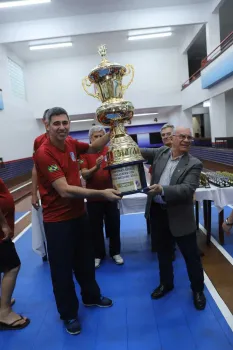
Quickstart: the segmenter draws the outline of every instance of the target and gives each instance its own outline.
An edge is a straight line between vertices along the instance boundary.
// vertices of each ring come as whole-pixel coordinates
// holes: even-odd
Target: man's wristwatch
[[[225,221],[225,224],[228,226],[233,226],[233,223],[231,223],[230,224],[229,219],[228,217]]]

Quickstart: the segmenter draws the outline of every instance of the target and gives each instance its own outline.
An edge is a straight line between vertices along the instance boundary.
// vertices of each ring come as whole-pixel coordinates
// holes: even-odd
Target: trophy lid
[[[97,83],[103,78],[107,75],[111,75],[115,73],[119,73],[123,76],[126,72],[126,68],[123,66],[117,63],[112,63],[107,60],[106,56],[107,54],[107,50],[106,45],[102,45],[98,47],[98,52],[102,59],[100,64],[93,69],[91,71],[88,76],[89,80],[93,83]]]

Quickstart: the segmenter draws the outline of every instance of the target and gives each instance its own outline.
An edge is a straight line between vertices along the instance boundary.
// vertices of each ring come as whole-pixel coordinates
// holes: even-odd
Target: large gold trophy
[[[83,79],[82,84],[85,91],[89,95],[100,100],[102,104],[96,111],[96,118],[102,125],[110,127],[110,142],[107,155],[107,169],[110,169],[113,185],[118,190],[123,194],[129,194],[137,192],[143,192],[143,189],[147,186],[143,164],[144,160],[141,155],[139,147],[127,133],[125,129],[124,123],[131,121],[134,113],[134,107],[132,103],[123,99],[123,94],[133,81],[134,73],[134,68],[130,65],[123,66],[119,64],[109,62],[106,58],[106,48],[103,44],[98,51],[102,59],[101,63],[90,72],[88,76]],[[127,85],[122,84],[123,77],[131,74],[131,79]],[[87,90],[94,84],[95,94],[91,93]]]

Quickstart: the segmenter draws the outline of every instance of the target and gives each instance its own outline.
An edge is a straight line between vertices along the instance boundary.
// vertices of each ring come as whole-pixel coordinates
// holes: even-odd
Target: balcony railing
[[[204,69],[215,60],[223,53],[232,45],[233,45],[233,32],[231,32],[220,44],[220,45],[213,50],[208,56],[201,61],[201,67],[183,84],[182,85],[182,90],[183,90],[188,87],[188,86],[199,78],[201,74],[201,71]]]

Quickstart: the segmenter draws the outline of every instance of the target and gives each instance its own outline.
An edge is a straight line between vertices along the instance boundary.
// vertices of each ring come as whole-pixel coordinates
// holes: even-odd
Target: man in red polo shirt
[[[112,301],[105,297],[101,297],[100,290],[95,278],[94,254],[92,247],[89,223],[84,207],[84,198],[98,197],[113,201],[118,201],[120,193],[114,189],[96,190],[84,189],[81,185],[77,160],[80,154],[87,152],[96,152],[104,147],[109,142],[109,133],[91,145],[86,144],[67,137],[69,133],[70,123],[67,112],[61,108],[56,107],[49,110],[48,119],[46,126],[49,138],[39,147],[34,156],[43,211],[43,217],[54,293],[58,310],[67,330],[71,334],[80,334],[81,328],[77,317],[78,307],[78,301],[73,280],[73,272],[81,288],[82,300],[86,306],[112,307]]]
[[[11,240],[14,234],[14,219],[15,207],[13,198],[2,179],[0,177],[0,285],[1,289],[0,312],[0,330],[18,330],[26,327],[30,322],[30,320],[14,312],[11,307],[12,303],[11,298],[14,290],[17,277],[20,267],[20,260],[16,251],[14,243]],[[3,272],[3,277],[1,282],[1,275]]]
[[[106,236],[109,237],[109,251],[110,255],[116,264],[122,265],[124,262],[120,254],[121,247],[120,236],[120,213],[117,202],[112,202],[99,198],[87,198],[87,209],[90,220],[95,253],[95,266],[97,269],[100,265],[101,261],[106,255],[105,248],[105,244],[103,230],[103,221],[105,224]],[[80,164],[82,176],[86,182],[86,187],[90,189],[102,190],[108,188],[112,188],[112,183],[109,170],[104,169],[107,165],[106,160],[106,156],[108,148],[105,146],[103,150],[95,154],[85,154],[81,156],[82,163]],[[101,126],[93,126],[89,131],[89,135],[90,143],[93,144],[98,139],[102,137],[106,134],[105,129]]]
[[[36,169],[34,163],[32,171],[32,196],[31,203],[32,201],[32,205],[37,211],[39,208],[40,204],[38,196],[38,186]],[[33,157],[35,153],[47,138],[47,132],[39,136],[34,140],[33,151]],[[42,119],[43,124],[45,125],[47,118],[47,114],[49,110],[48,108],[44,113]]]

